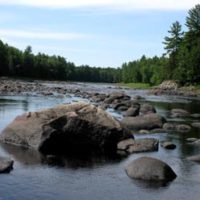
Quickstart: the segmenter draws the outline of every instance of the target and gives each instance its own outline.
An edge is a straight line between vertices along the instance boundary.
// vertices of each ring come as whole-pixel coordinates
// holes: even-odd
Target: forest
[[[158,84],[167,79],[173,79],[183,85],[187,84],[191,84],[195,85],[200,83],[200,4],[197,4],[194,8],[190,9],[185,20],[186,31],[182,31],[182,25],[177,21],[174,22],[169,29],[168,34],[163,40],[164,48],[165,51],[161,57],[156,56],[152,58],[149,58],[144,55],[138,60],[123,63],[121,67],[117,68],[110,68],[92,67],[87,65],[77,66],[72,62],[67,61],[64,57],[58,56],[50,56],[43,53],[33,54],[31,46],[27,46],[25,50],[23,51],[9,45],[0,40],[0,76],[16,77],[25,78],[51,80],[80,81],[95,82],[102,82],[117,83],[121,82],[128,83],[148,83],[152,85]]]

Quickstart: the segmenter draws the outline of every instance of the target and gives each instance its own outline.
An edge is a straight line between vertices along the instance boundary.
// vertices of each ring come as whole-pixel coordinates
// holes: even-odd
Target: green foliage
[[[151,88],[151,87],[149,83],[121,83],[117,85],[127,87],[134,89],[147,89]]]
[[[192,32],[196,34],[200,34],[200,4],[197,4],[195,7],[190,10],[189,9],[188,15],[186,19],[186,25],[188,28],[190,33]]]
[[[65,80],[97,82],[121,82],[121,73],[122,75],[121,69],[105,68],[99,68],[87,66],[83,66],[77,67],[71,62],[67,62],[66,59],[60,56],[47,56],[49,55],[38,53],[37,55],[33,55],[31,46],[27,46],[27,48],[23,52],[13,47],[9,46],[5,44],[0,40],[0,76],[12,76],[27,77],[36,79],[59,80]]]
[[[142,83],[141,88],[151,85],[156,85],[167,79],[174,79],[182,84],[200,84],[200,3],[188,11],[188,15],[186,19],[186,27],[189,29],[183,33],[181,29],[181,24],[177,21],[173,23],[168,32],[169,36],[164,37],[165,53],[162,57],[147,58],[146,56],[142,56],[141,59],[130,62],[124,63],[121,68],[114,69],[109,67],[108,68],[92,67],[84,65],[78,67],[64,58],[59,56],[49,56],[41,53],[34,55],[30,46],[27,47],[23,53],[22,51],[3,43],[0,39],[0,76],[14,76],[27,77],[39,79],[58,80],[89,81],[87,82],[108,82],[112,83],[121,82],[128,83],[128,86],[137,88],[138,83]]]
[[[180,47],[182,41],[183,33],[181,29],[181,26],[179,22],[177,20],[176,22],[172,24],[171,29],[167,32],[170,33],[170,36],[165,36],[163,44],[165,45],[164,49],[166,50],[166,54],[164,55],[169,55],[169,59],[167,65],[166,64],[166,69],[167,79],[172,79],[173,77],[174,71],[176,70],[178,61],[177,62],[177,57],[178,51]]]
[[[167,59],[163,57],[157,58],[159,57],[147,58],[145,56],[141,56],[143,57],[139,60],[127,63],[124,63],[122,66],[122,81],[125,83],[148,83],[152,85],[157,84],[158,84],[164,80],[165,73],[164,72],[164,66],[165,66],[168,59]]]
[[[170,33],[170,36],[166,36],[164,39],[164,40],[163,44],[165,45],[164,49],[168,52],[165,52],[170,55],[176,53],[178,51],[180,44],[182,40],[183,33],[181,28],[181,24],[177,21],[176,22],[172,24],[171,29],[167,32]]]

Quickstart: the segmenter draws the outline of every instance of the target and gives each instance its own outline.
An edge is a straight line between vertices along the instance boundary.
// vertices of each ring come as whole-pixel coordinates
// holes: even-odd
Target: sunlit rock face
[[[104,152],[112,152],[116,151],[118,141],[132,137],[129,131],[121,126],[120,122],[101,109],[93,105],[85,103],[76,103],[74,104],[67,104],[44,110],[37,112],[30,112],[17,117],[10,125],[4,129],[1,135],[1,141],[29,148],[33,148],[45,154],[64,154],[68,152],[87,152],[93,150]]]

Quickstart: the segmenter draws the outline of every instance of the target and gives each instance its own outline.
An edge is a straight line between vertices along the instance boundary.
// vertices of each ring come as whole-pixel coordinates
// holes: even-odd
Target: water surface
[[[75,200],[79,199],[86,200],[90,199],[99,200],[142,200],[149,199],[153,200],[168,199],[194,200],[199,199],[200,193],[200,164],[188,161],[185,158],[190,155],[200,154],[200,148],[188,145],[185,139],[188,137],[195,137],[200,138],[200,130],[194,129],[189,133],[161,133],[144,135],[136,134],[135,138],[146,137],[153,137],[157,138],[161,141],[166,139],[174,142],[178,147],[174,150],[166,150],[160,147],[158,152],[133,154],[126,158],[121,159],[102,156],[100,157],[76,157],[70,156],[63,159],[56,165],[49,164],[40,154],[34,151],[26,150],[8,145],[0,144],[0,154],[14,158],[14,170],[9,174],[2,174],[0,177],[0,200],[19,200],[23,199],[30,200],[40,199],[47,200]],[[82,99],[67,95],[62,97],[51,97],[23,96],[0,96],[0,132],[18,115],[24,112],[37,110],[54,106],[61,103],[65,103],[82,100]],[[164,185],[147,183],[139,181],[131,180],[125,173],[124,168],[128,162],[144,155],[159,158],[168,163],[174,170],[178,176],[174,181]],[[169,110],[173,108],[182,108],[186,109],[192,113],[200,113],[200,101],[196,99],[189,99],[173,97],[168,97],[148,96],[145,91],[126,90],[126,92],[133,96],[139,94],[145,97],[147,101],[155,105],[159,113],[163,115],[172,121],[177,119],[171,119],[169,115]],[[110,92],[117,89],[111,86],[87,84],[83,86],[89,90],[94,90]],[[189,118],[184,120],[184,123],[191,123],[191,121],[197,121],[200,119],[193,119]]]

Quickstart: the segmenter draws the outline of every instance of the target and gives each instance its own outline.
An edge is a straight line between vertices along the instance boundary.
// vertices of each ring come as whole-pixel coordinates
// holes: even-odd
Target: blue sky
[[[139,0],[55,0],[0,0],[0,39],[9,44],[23,50],[27,45],[31,45],[34,53],[42,52],[51,55],[60,55],[73,62],[77,65],[84,64],[88,64],[92,66],[111,67],[120,67],[122,63],[138,59],[144,54],[149,57],[156,55],[160,56],[164,53],[162,41],[173,22],[177,20],[184,26],[186,16],[189,9],[195,6],[199,1],[195,0]]]

